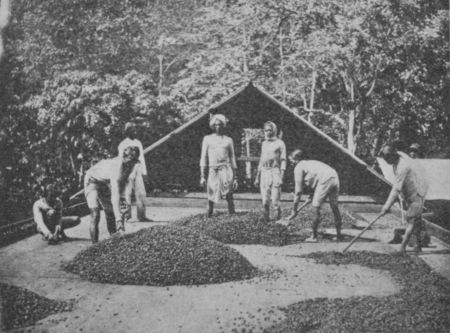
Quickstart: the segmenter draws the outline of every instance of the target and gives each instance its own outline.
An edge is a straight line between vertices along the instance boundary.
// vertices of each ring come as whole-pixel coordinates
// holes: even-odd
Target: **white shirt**
[[[229,137],[224,135],[211,134],[204,137],[202,144],[200,164],[201,167],[218,167],[224,165],[231,165],[232,168],[236,169],[237,167],[235,156],[233,140]]]
[[[338,178],[337,172],[333,168],[322,162],[315,160],[301,160],[296,166],[294,170],[295,186],[295,193],[303,192],[303,184],[311,189],[315,189],[318,184],[325,182],[330,179],[335,177]]]
[[[401,155],[397,164],[393,166],[395,175],[394,188],[398,191],[402,193],[407,202],[411,198],[416,194],[424,198],[428,190],[428,186],[425,180],[425,174],[424,170],[421,166],[415,159],[408,158]]]
[[[279,168],[282,170],[286,170],[286,147],[284,142],[281,139],[275,138],[272,140],[267,140],[263,141],[261,149],[261,153],[260,162],[258,168],[260,170],[263,168]]]
[[[87,171],[84,180],[84,186],[86,189],[89,183],[101,183],[111,186],[111,202],[116,220],[119,220],[121,217],[119,203],[121,197],[125,198],[128,204],[131,204],[131,194],[133,186],[137,180],[142,181],[141,169],[142,169],[139,162],[134,165],[133,169],[128,177],[126,185],[122,193],[120,193],[118,181],[119,182],[121,170],[122,160],[119,156],[112,159],[101,160]]]
[[[141,171],[142,175],[147,175],[147,169],[144,155],[143,146],[140,140],[136,139],[125,138],[119,145],[118,148],[118,156],[121,157],[123,156],[123,152],[125,148],[132,146],[137,146],[139,149],[139,154],[140,152],[139,159],[142,169]]]

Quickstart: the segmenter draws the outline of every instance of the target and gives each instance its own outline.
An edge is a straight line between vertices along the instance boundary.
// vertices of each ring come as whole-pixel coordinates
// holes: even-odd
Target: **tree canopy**
[[[68,192],[78,187],[81,165],[116,153],[117,144],[122,138],[123,123],[132,120],[142,125],[140,136],[146,146],[250,80],[261,86],[370,164],[386,141],[398,140],[408,143],[417,142],[428,149],[429,156],[449,156],[450,137],[449,90],[449,21],[447,1],[411,0],[276,0],[229,0],[221,1],[199,0],[117,0],[104,2],[89,0],[30,1],[16,0],[11,3],[11,21],[3,30],[5,56],[1,59],[0,104],[0,169],[3,181],[3,192],[29,197],[33,185],[49,177],[69,180]]]

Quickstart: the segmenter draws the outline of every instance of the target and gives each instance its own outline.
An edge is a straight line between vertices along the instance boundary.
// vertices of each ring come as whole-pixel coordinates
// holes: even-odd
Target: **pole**
[[[358,235],[354,237],[350,243],[346,246],[342,252],[343,253],[345,253],[358,238],[366,231],[376,222],[383,216],[383,214],[379,214],[376,218],[369,223]]]

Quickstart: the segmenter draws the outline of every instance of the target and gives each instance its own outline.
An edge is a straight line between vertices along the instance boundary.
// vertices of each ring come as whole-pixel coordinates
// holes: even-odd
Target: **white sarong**
[[[260,181],[260,188],[263,205],[269,204],[271,200],[274,207],[278,207],[280,202],[281,188],[281,171],[278,167],[272,168],[267,168],[263,167],[261,170]]]
[[[228,193],[232,192],[233,180],[233,170],[229,164],[216,167],[210,167],[209,170],[207,185],[208,200],[213,202],[218,203],[220,199],[225,197]]]

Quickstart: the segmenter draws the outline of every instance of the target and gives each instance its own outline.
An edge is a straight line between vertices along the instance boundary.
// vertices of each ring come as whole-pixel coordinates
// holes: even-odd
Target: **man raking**
[[[303,153],[299,148],[290,154],[289,159],[295,166],[294,172],[295,188],[292,213],[288,218],[289,221],[297,217],[300,200],[306,186],[313,191],[311,203],[314,210],[314,218],[312,228],[312,236],[304,241],[309,242],[317,242],[318,231],[318,227],[320,223],[320,212],[322,204],[328,199],[334,216],[336,229],[336,239],[341,240],[341,232],[342,218],[338,207],[339,187],[339,178],[337,172],[325,163],[315,160],[303,160]]]
[[[381,211],[382,216],[388,213],[390,208],[399,197],[401,193],[406,203],[406,214],[407,226],[403,240],[401,244],[400,251],[405,253],[406,247],[413,232],[415,233],[417,240],[414,250],[421,251],[422,247],[420,234],[422,226],[422,214],[425,198],[428,188],[425,179],[423,170],[416,160],[402,156],[390,145],[386,145],[381,152],[381,157],[389,164],[393,166],[395,177],[392,190]]]

